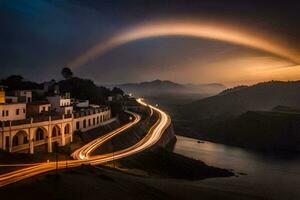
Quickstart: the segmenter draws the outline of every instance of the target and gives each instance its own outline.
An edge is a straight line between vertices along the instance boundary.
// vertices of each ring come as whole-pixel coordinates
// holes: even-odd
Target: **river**
[[[177,142],[175,146],[174,152],[190,157],[204,161],[207,164],[216,167],[232,169],[237,173],[247,174],[245,175],[238,175],[238,177],[220,178],[213,178],[192,182],[196,185],[206,186],[220,190],[243,193],[252,196],[265,197],[268,199],[300,200],[300,155],[284,154],[264,154],[249,150],[210,142],[197,143],[197,140],[185,137],[177,136]]]

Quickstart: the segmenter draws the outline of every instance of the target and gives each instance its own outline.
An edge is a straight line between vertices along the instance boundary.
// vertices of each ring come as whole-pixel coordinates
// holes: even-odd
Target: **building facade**
[[[72,116],[74,116],[73,123],[73,128],[74,130],[84,132],[90,130],[99,126],[103,125],[111,119],[111,109],[110,111],[109,107],[103,107],[101,108],[93,108],[78,112],[77,112]]]
[[[63,96],[59,95],[57,95],[53,96],[47,97],[48,100],[51,105],[51,108],[55,110],[56,112],[64,114],[71,114],[73,111],[73,105],[71,103],[71,99],[68,94]]]
[[[32,118],[28,120],[16,121],[10,121],[6,123],[2,123],[1,131],[0,146],[1,149],[6,150],[10,152],[27,152],[33,154],[35,149],[44,150],[52,152],[54,144],[56,141],[61,147],[68,143],[72,142],[73,133],[72,116],[62,116],[56,116],[53,120],[50,116],[47,121],[47,119],[36,119]]]
[[[9,121],[18,120],[22,120],[26,118],[26,103],[2,103],[4,104],[0,104],[0,121]]]
[[[15,92],[14,90],[14,95],[19,98],[20,103],[21,102],[25,102],[28,103],[32,101],[32,91],[28,90],[16,90]]]
[[[26,107],[27,109],[27,115],[28,117],[32,117],[41,115],[45,113],[49,113],[50,111],[51,104],[48,102],[30,102],[32,103],[27,103]]]
[[[19,152],[30,153],[32,154],[37,151],[43,151],[52,152],[53,148],[56,143],[60,146],[63,146],[73,141],[73,137],[74,131],[79,131],[84,132],[103,125],[111,121],[111,111],[109,107],[105,106],[99,106],[95,107],[89,106],[77,110],[73,110],[73,106],[71,105],[71,101],[58,97],[48,98],[49,102],[10,103],[0,103],[0,149],[1,149],[11,152]],[[72,107],[71,112],[54,112],[59,108],[64,108],[66,107]],[[29,114],[26,111],[28,108]]]

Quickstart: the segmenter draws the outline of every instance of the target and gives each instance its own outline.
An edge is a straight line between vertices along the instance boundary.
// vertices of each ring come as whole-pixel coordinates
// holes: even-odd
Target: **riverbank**
[[[177,136],[177,142],[173,151],[179,154],[204,161],[208,165],[234,170],[238,177],[218,178],[212,178],[194,182],[195,185],[211,187],[218,189],[223,189],[232,192],[238,192],[253,196],[259,196],[265,199],[280,200],[284,199],[295,200],[299,200],[300,194],[299,186],[300,184],[300,174],[299,170],[300,164],[300,155],[287,152],[286,154],[263,154],[259,152],[243,148],[205,141],[201,143],[194,139],[185,137]]]
[[[174,146],[176,142],[176,137],[174,133],[172,125],[170,125],[165,131],[163,135],[155,145],[144,151],[139,153],[122,159],[107,163],[106,165],[120,169],[129,173],[162,178],[169,178],[191,180],[198,180],[215,177],[225,177],[234,176],[234,173],[225,169],[222,169],[206,165],[204,162],[183,156],[172,152]],[[150,117],[144,116],[139,125],[125,131],[121,134],[116,136],[109,141],[103,144],[98,150],[92,154],[95,155],[110,153],[133,146],[146,136],[147,132],[154,124],[159,117],[155,111]]]
[[[157,149],[150,151],[143,152],[133,156],[119,160],[112,164],[116,165],[117,168],[124,169],[129,172],[134,172],[138,171],[139,173],[146,174],[146,176],[150,176],[162,178],[182,179],[187,180],[199,180],[208,178],[219,177],[227,177],[234,176],[234,173],[228,170],[210,166],[199,160],[189,158],[167,150],[163,148],[157,148]]]

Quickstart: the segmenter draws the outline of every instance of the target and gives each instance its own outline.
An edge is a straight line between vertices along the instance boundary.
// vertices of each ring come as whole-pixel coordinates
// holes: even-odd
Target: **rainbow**
[[[274,39],[275,37],[270,34],[263,35],[260,31],[247,30],[247,28],[241,28],[240,26],[236,26],[221,24],[214,22],[210,22],[206,20],[194,22],[186,21],[180,21],[162,21],[138,25],[122,31],[103,42],[100,42],[68,64],[72,68],[76,68],[83,65],[99,56],[116,47],[133,41],[147,38],[167,36],[182,36],[187,37],[202,38],[221,41],[244,46],[260,50],[272,54],[290,61],[296,64],[300,63],[300,55],[298,51],[289,47],[283,42]]]

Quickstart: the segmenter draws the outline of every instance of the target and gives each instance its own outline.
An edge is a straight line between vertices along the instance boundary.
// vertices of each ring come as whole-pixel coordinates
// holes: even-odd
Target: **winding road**
[[[136,124],[140,121],[140,116],[135,113],[130,113],[134,116],[134,120],[123,126],[109,133],[94,140],[75,151],[72,155],[73,158],[78,160],[66,160],[57,162],[39,163],[35,165],[11,172],[4,174],[0,175],[0,187],[34,176],[40,174],[51,171],[56,169],[60,169],[73,167],[77,167],[83,164],[98,165],[110,161],[130,156],[146,149],[158,142],[167,127],[170,125],[171,121],[170,117],[164,112],[156,107],[147,104],[142,101],[142,99],[137,99],[137,102],[144,106],[149,106],[153,111],[158,113],[158,119],[154,125],[150,129],[144,138],[134,145],[125,149],[110,153],[99,155],[91,156],[92,153],[104,143],[109,140],[113,137],[123,132],[129,128]]]

